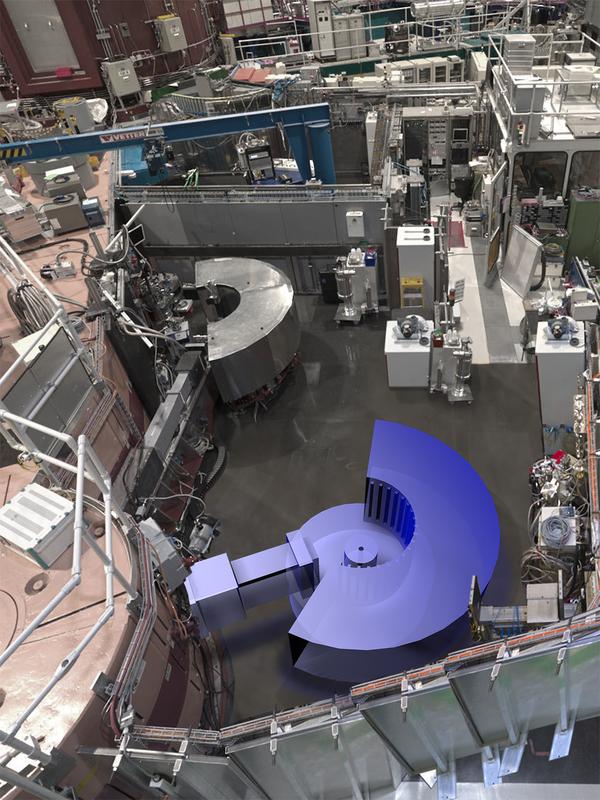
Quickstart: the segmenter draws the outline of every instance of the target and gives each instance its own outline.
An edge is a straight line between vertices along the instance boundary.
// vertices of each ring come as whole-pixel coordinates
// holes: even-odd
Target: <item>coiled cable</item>
[[[27,280],[23,280],[14,288],[10,288],[7,293],[7,297],[10,307],[21,326],[22,332],[26,335],[31,334],[44,327],[52,319],[53,311],[48,300],[38,288]]]
[[[559,549],[565,545],[569,539],[571,532],[568,520],[564,517],[557,515],[553,515],[543,520],[540,524],[540,534],[545,544],[549,547],[555,549]]]

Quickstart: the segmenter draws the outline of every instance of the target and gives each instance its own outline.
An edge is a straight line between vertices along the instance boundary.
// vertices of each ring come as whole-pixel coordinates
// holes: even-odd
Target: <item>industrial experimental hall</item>
[[[600,796],[600,0],[0,0],[0,800],[597,800]]]

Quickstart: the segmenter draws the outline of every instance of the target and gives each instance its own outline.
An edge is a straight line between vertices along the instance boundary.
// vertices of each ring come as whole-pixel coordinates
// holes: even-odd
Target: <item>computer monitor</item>
[[[453,131],[453,136],[452,141],[455,143],[464,142],[468,142],[469,138],[469,128],[455,128]]]

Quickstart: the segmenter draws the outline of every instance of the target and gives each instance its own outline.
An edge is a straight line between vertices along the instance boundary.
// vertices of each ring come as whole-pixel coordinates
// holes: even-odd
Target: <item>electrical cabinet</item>
[[[464,79],[464,63],[463,59],[455,55],[451,55],[447,57],[448,67],[448,78],[449,82],[462,82]]]
[[[155,28],[160,49],[164,52],[177,52],[183,50],[187,47],[187,41],[181,20],[178,16],[170,15],[159,17],[155,20]]]
[[[513,75],[522,74],[531,74],[533,66],[536,46],[536,39],[530,34],[506,34],[504,38],[503,54],[504,60],[508,68]]]
[[[520,76],[511,86],[511,93],[512,103],[515,113],[513,117],[513,135],[517,137],[519,124],[529,125],[529,139],[538,138],[541,125],[542,113],[530,114],[528,112],[542,112],[544,107],[545,93],[545,87],[536,85],[539,79],[536,75]]]
[[[430,59],[419,59],[414,62],[416,69],[416,82],[420,84],[432,83],[432,64]]]
[[[407,60],[402,61],[398,62],[394,65],[402,74],[404,83],[405,82],[411,83],[415,82],[416,65],[419,61]]]
[[[336,55],[331,4],[329,0],[309,0],[308,8],[309,14],[309,21],[312,40],[312,47],[318,60],[334,59]]]
[[[336,57],[338,61],[350,60],[352,57],[352,50],[348,20],[346,14],[335,15],[332,19],[332,23],[335,47]]]
[[[432,67],[432,81],[435,83],[444,83],[448,82],[448,60],[443,57],[436,56],[429,59]]]
[[[404,60],[391,63],[375,65],[375,74],[387,74],[388,78],[392,72],[398,72],[402,74],[404,82],[431,83],[462,82],[464,75],[464,60],[457,56],[450,56],[444,57],[437,56],[429,58],[422,58],[414,60]]]
[[[484,81],[487,73],[488,58],[485,53],[476,51],[470,53],[469,62],[468,75],[469,79],[480,83]]]
[[[336,59],[340,61],[355,60],[367,57],[367,51],[363,18],[361,12],[350,12],[352,13],[339,14],[332,17],[332,24],[336,55]]]
[[[365,33],[363,17],[359,10],[347,15],[350,32],[350,42],[352,46],[351,58],[355,60],[367,57],[367,49],[365,41]]]
[[[364,221],[364,212],[360,210],[358,211],[347,211],[346,215],[347,233],[349,238],[363,238],[365,234]]]
[[[104,62],[103,68],[112,93],[117,97],[122,97],[139,92],[141,88],[139,82],[132,60],[130,58],[111,62]]]
[[[565,262],[570,263],[571,257],[576,256],[588,259],[592,266],[600,266],[600,190],[588,190],[579,192],[573,192],[570,199],[567,226],[569,233],[569,243]]]
[[[579,378],[585,367],[585,335],[583,323],[577,323],[578,329],[574,335],[579,342],[575,345],[573,338],[555,339],[548,336],[545,323],[538,323],[536,342],[536,357],[542,424],[549,427],[573,426],[573,397],[577,392]]]
[[[431,167],[443,167],[446,163],[447,159],[448,141],[448,119],[431,119],[429,122],[429,135],[428,139],[429,145],[428,151],[429,157],[429,163]]]

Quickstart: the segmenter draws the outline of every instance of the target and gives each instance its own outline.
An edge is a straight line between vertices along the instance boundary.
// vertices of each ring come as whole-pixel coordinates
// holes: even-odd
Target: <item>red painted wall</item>
[[[173,0],[172,4],[159,0],[96,0],[96,9],[103,27],[111,34],[107,41],[112,51],[114,60],[142,51],[149,51],[155,58],[135,62],[136,71],[139,77],[152,77],[156,80],[191,65],[201,63],[214,52],[203,8],[209,17],[220,18],[221,6],[218,0],[209,0],[208,4],[197,0]],[[96,37],[96,27],[86,0],[55,0],[58,9],[81,68],[70,77],[60,79],[53,73],[34,73],[4,3],[0,0],[0,50],[22,96],[49,95],[66,95],[92,91],[104,87],[100,67],[101,61],[107,59],[101,44]],[[181,18],[188,45],[187,50],[170,54],[161,54],[151,19],[170,12],[170,7]],[[123,36],[118,27],[118,23],[128,23],[129,36]],[[10,96],[9,91],[2,89],[4,96]]]

